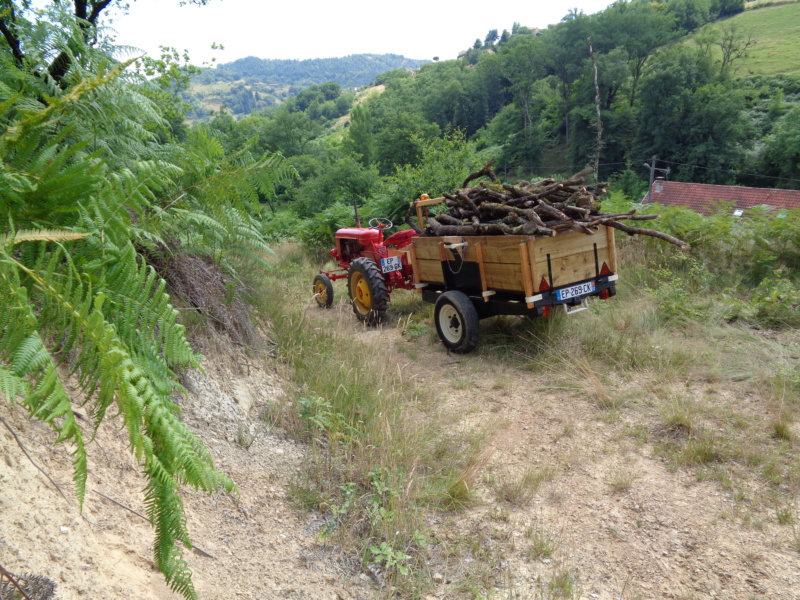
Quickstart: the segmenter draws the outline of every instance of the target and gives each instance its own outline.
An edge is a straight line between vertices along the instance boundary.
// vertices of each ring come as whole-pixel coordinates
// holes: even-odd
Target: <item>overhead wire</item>
[[[739,176],[745,176],[796,183],[800,183],[800,179],[796,179],[787,177],[773,176],[755,173],[744,172],[731,169],[721,169],[702,166],[689,163],[683,163],[662,159],[658,159],[659,162],[671,165],[695,168],[700,169],[717,172],[733,174]],[[556,165],[552,166],[528,167],[533,171],[550,171],[557,172],[562,169],[579,170],[583,168],[582,166],[572,165]],[[600,163],[600,166],[615,166],[628,164],[625,162],[611,162],[607,163]],[[638,162],[634,160],[633,163]]]

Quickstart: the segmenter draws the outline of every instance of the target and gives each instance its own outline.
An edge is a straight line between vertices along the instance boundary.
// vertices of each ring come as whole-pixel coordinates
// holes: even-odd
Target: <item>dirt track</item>
[[[648,411],[600,407],[580,385],[565,389],[546,388],[538,374],[476,355],[449,357],[439,343],[427,336],[410,342],[397,326],[381,332],[355,328],[348,306],[340,302],[315,316],[328,326],[349,327],[367,344],[379,340],[406,375],[434,389],[444,416],[455,430],[488,432],[486,463],[475,484],[476,505],[459,513],[430,513],[430,523],[441,544],[432,549],[434,584],[427,598],[667,598],[797,598],[800,593],[800,564],[794,527],[778,521],[774,507],[751,501],[756,489],[727,489],[717,480],[700,481],[692,469],[672,470],[653,445],[655,423],[641,416]],[[245,358],[207,351],[206,378],[191,373],[185,381],[191,397],[181,403],[187,423],[205,440],[217,462],[238,484],[241,497],[185,495],[192,541],[213,558],[195,552],[188,555],[200,596],[205,599],[260,598],[354,599],[381,595],[371,578],[358,572],[358,560],[325,545],[317,535],[324,515],[297,513],[288,502],[286,487],[303,460],[304,448],[268,426],[260,416],[262,406],[282,392],[269,360],[257,368],[244,367]],[[89,490],[82,520],[68,488],[69,505],[22,453],[10,433],[0,426],[0,512],[0,564],[13,572],[45,575],[57,582],[57,598],[162,599],[179,597],[166,589],[150,558],[151,529],[141,518],[100,496],[97,491],[141,513],[143,482],[125,448],[122,433],[108,426],[91,445]],[[69,480],[70,460],[63,449],[51,450],[49,430],[1,404],[0,413],[14,428],[35,461],[60,483]],[[758,400],[733,387],[686,381],[680,391],[687,399],[700,396],[744,412],[764,410]],[[513,483],[524,477],[536,490],[529,503],[499,499],[502,491],[521,492]],[[644,405],[656,410],[660,395],[643,391]],[[452,378],[430,378],[436,366],[446,366]]]

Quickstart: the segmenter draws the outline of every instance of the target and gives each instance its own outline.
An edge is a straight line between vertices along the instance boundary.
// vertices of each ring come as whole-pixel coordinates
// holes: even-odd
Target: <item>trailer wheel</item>
[[[386,321],[386,313],[389,299],[383,275],[374,261],[364,257],[359,257],[352,262],[348,272],[348,293],[352,302],[353,310],[359,320],[371,326],[381,324]]]
[[[477,310],[468,296],[461,291],[449,291],[442,293],[435,303],[434,318],[438,334],[443,343],[450,351],[458,353],[469,353],[477,346],[480,334],[480,322]]]
[[[319,274],[314,277],[313,284],[313,288],[314,298],[320,308],[329,308],[333,305],[334,295],[332,283],[329,277],[323,274]]]

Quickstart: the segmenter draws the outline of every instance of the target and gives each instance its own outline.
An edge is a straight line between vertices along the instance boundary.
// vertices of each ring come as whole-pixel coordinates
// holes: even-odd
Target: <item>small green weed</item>
[[[558,599],[569,599],[578,598],[580,595],[577,572],[571,569],[567,569],[556,574],[550,581],[547,586],[548,594],[547,598]]]
[[[662,407],[662,418],[667,432],[675,436],[681,436],[685,437],[691,435],[695,428],[696,410],[694,406],[686,399],[682,397],[673,397]]]
[[[431,328],[427,325],[423,323],[412,323],[403,330],[403,334],[408,338],[413,340],[428,336],[431,334]]]
[[[370,546],[369,551],[371,556],[371,560],[385,567],[387,571],[395,571],[401,575],[405,576],[409,574],[409,569],[408,562],[412,557],[404,552],[394,549],[384,541],[377,545]]]
[[[561,542],[561,535],[545,522],[541,516],[537,516],[533,523],[525,529],[524,534],[525,538],[529,541],[529,545],[525,551],[525,555],[532,560],[552,557],[559,547]]]
[[[255,435],[250,433],[242,424],[237,427],[236,443],[245,449],[249,449],[253,443],[255,439]]]

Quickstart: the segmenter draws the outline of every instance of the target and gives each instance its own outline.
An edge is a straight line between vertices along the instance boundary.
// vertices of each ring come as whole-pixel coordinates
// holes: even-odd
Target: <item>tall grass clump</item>
[[[304,507],[329,513],[328,533],[360,554],[364,563],[381,564],[396,586],[408,586],[427,571],[424,550],[427,534],[421,518],[426,504],[434,503],[452,509],[468,499],[472,484],[483,462],[477,440],[450,437],[437,430],[434,419],[424,418],[431,400],[404,377],[402,366],[392,360],[381,329],[361,329],[349,311],[338,313],[336,309],[319,312],[311,297],[312,260],[295,246],[278,247],[272,277],[265,281],[259,303],[264,315],[270,320],[272,341],[276,344],[278,360],[291,386],[284,400],[270,407],[268,417],[311,445],[310,459],[294,485],[295,497]]]

